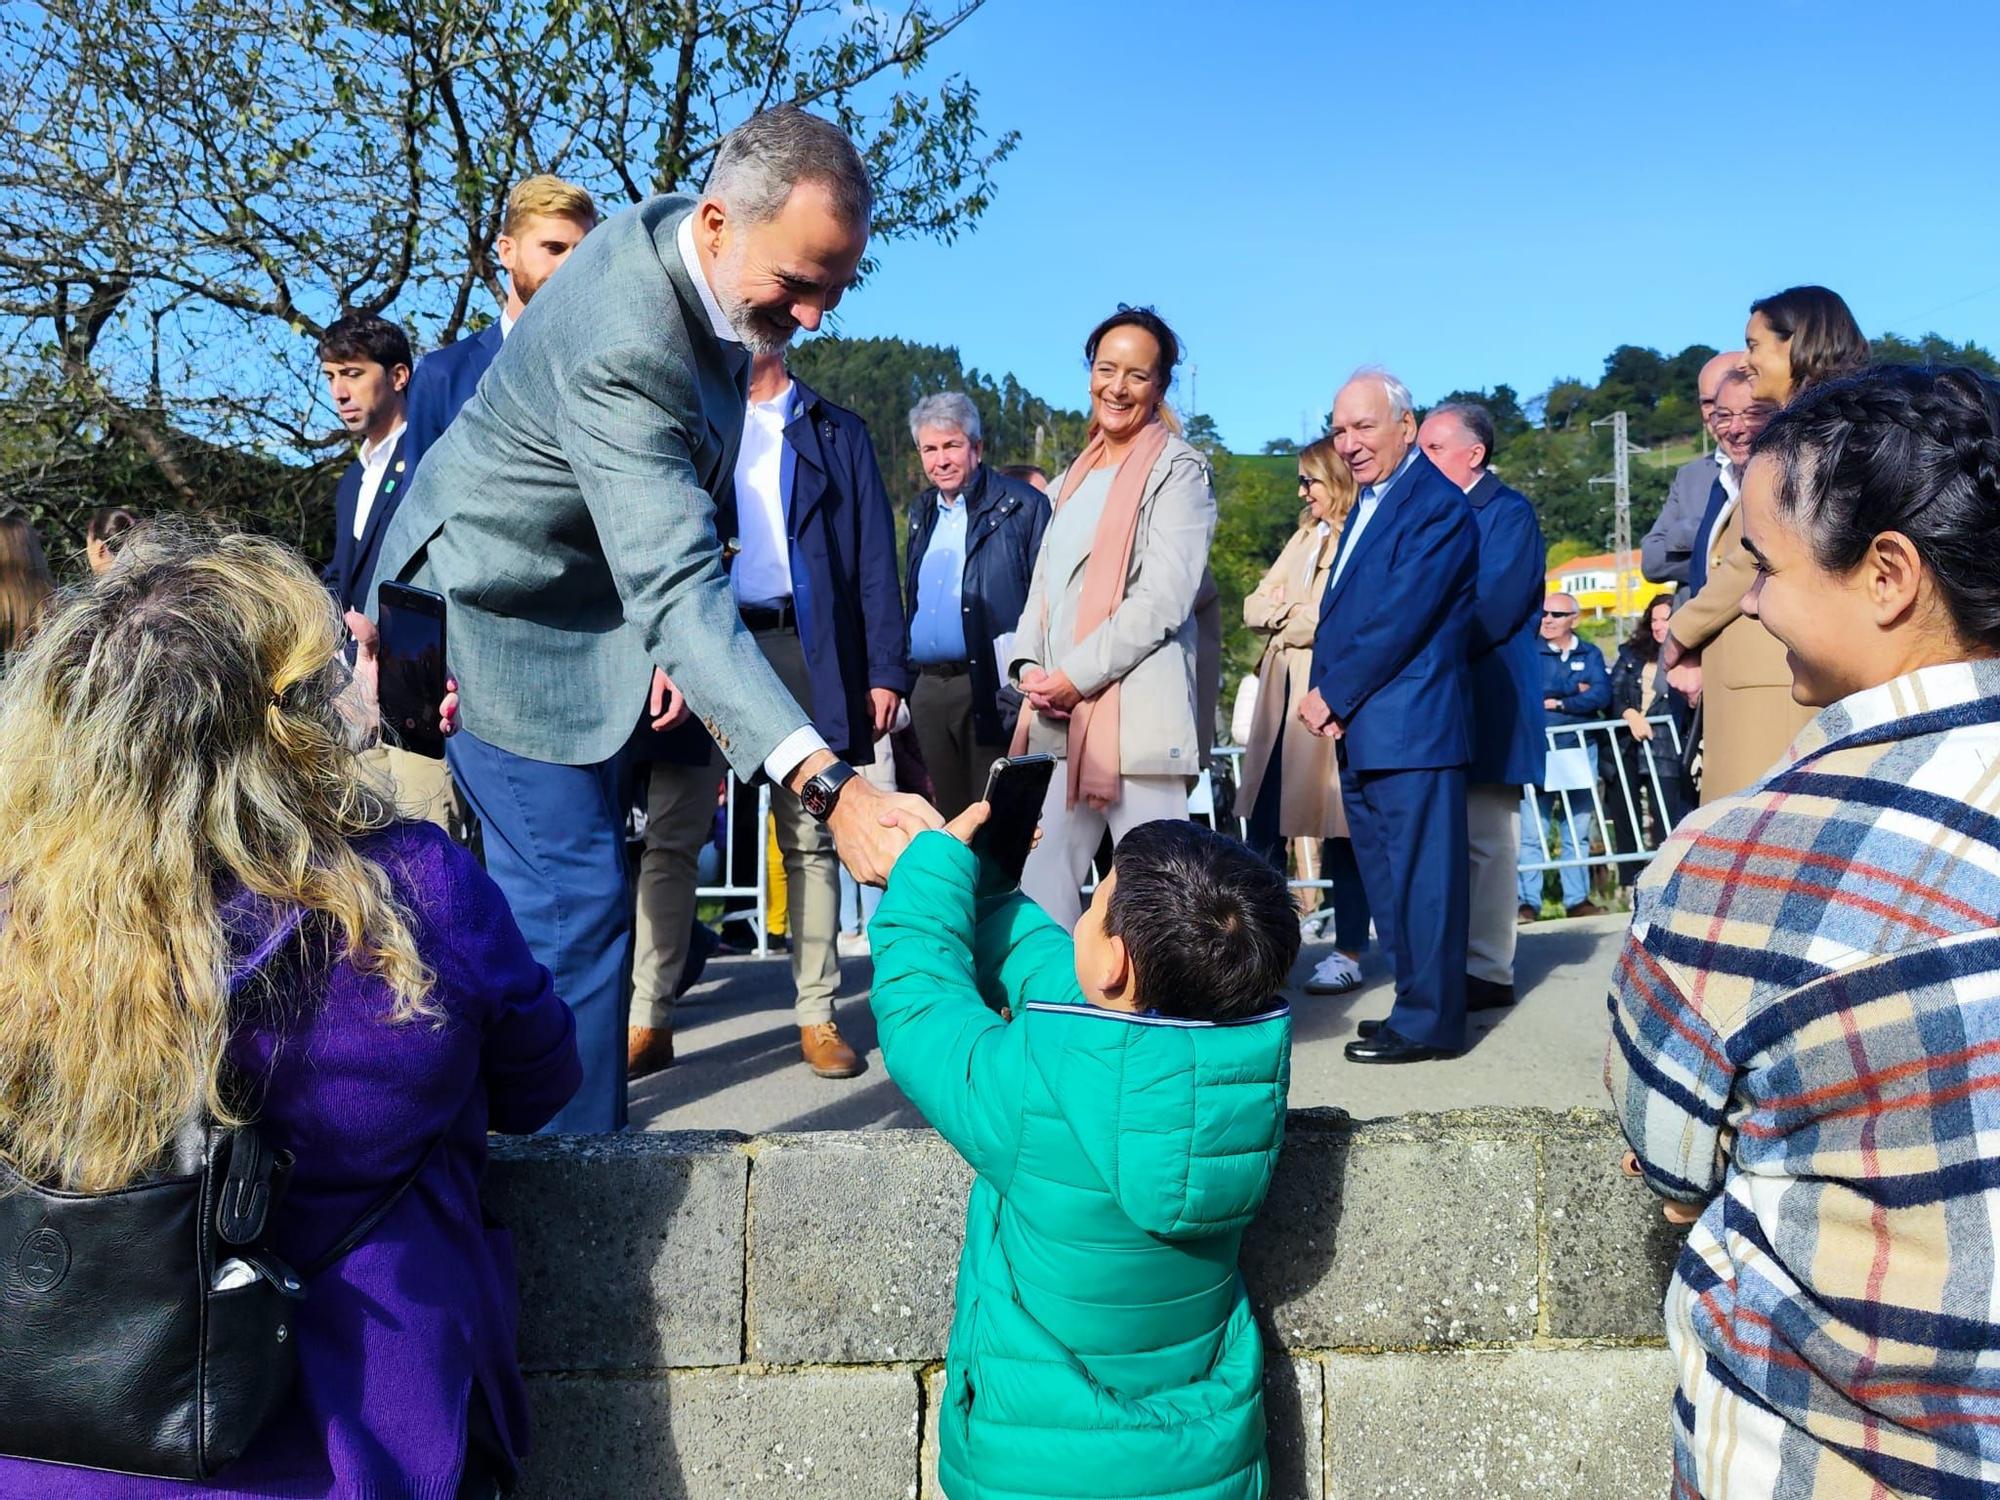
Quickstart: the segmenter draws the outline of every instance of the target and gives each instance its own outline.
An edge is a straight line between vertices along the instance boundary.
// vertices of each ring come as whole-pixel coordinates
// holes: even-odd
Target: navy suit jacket
[[[438,348],[421,357],[413,371],[406,399],[406,456],[412,468],[438,439],[469,398],[502,346],[503,338],[498,320],[479,333]]]
[[[1467,494],[1478,531],[1479,551],[1469,654],[1472,700],[1473,755],[1467,778],[1475,783],[1541,784],[1546,766],[1545,718],[1535,653],[1546,580],[1546,543],[1531,502],[1488,471]]]
[[[793,598],[810,684],[809,701],[802,705],[829,746],[846,759],[873,759],[873,732],[868,690],[882,687],[907,698],[911,685],[893,514],[865,422],[795,379],[794,416],[783,435],[793,457],[787,515]],[[692,722],[652,741],[645,753],[686,764],[706,757],[708,740],[699,724]],[[718,525],[724,538],[736,534],[734,497],[719,508]]]
[[[1352,543],[1354,553],[1326,592],[1314,645],[1311,683],[1343,726],[1344,763],[1357,772],[1465,767],[1472,758],[1467,650],[1473,615],[1478,554],[1477,527],[1467,497],[1420,452],[1384,498],[1358,542],[1350,538],[1356,508],[1343,531],[1342,552]]]
[[[354,520],[358,503],[363,467],[358,457],[341,476],[335,494],[335,542],[332,560],[322,572],[322,579],[343,610],[366,611],[381,546],[390,520],[408,487],[414,460],[409,457],[408,430],[393,449],[361,537],[354,536]]]

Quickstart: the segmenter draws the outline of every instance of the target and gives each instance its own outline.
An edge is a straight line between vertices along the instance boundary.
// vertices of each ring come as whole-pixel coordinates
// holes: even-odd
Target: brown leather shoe
[[[803,1059],[817,1076],[832,1079],[851,1078],[863,1072],[863,1060],[842,1038],[833,1021],[800,1028]]]
[[[1540,911],[1524,903],[1518,906],[1517,917],[1517,925],[1526,925],[1540,921]]]
[[[1578,918],[1605,914],[1606,909],[1591,900],[1587,899],[1582,902],[1567,908],[1567,915],[1572,918]]]
[[[669,1068],[674,1064],[673,1034],[670,1028],[628,1027],[628,1079],[635,1080]]]

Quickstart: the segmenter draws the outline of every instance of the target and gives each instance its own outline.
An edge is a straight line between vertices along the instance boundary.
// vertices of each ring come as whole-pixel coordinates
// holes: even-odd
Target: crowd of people
[[[1596,912],[1581,853],[1601,841],[1632,883],[1633,919],[1611,993],[1607,1081],[1632,1149],[1625,1163],[1691,1231],[1668,1298],[1677,1494],[1984,1494],[2000,1481],[1994,1259],[2000,1254],[2000,924],[2000,562],[2000,385],[1966,372],[1876,368],[1844,302],[1805,286],[1754,303],[1742,349],[1709,362],[1698,395],[1717,450],[1681,468],[1642,555],[1660,594],[1610,665],[1547,577],[1535,506],[1493,470],[1494,421],[1468,402],[1424,413],[1393,373],[1363,368],[1337,391],[1328,434],[1298,454],[1299,525],[1243,608],[1262,643],[1238,792],[1249,848],[1188,820],[1190,784],[1212,751],[1220,666],[1211,473],[1170,405],[1181,341],[1154,310],[1121,306],[1084,336],[1090,437],[1060,472],[994,467],[965,394],[925,393],[907,416],[928,485],[910,504],[904,552],[866,424],[791,373],[785,347],[837,305],[865,255],[874,188],[844,132],[790,107],[731,132],[699,197],[657,197],[604,220],[581,188],[536,176],[512,193],[498,250],[509,290],[493,326],[421,359],[388,319],[343,316],[316,348],[332,403],[359,450],[336,491],[334,554],[319,576],[279,543],[99,510],[84,541],[94,581],[60,592],[26,523],[0,523],[0,1214],[30,1212],[59,1242],[73,1205],[196,1167],[267,1185],[233,1283],[210,1247],[198,1296],[266,1291],[299,1373],[245,1448],[188,1494],[489,1496],[509,1489],[527,1443],[508,1247],[477,1202],[488,1130],[609,1132],[625,1125],[627,1081],[672,1066],[674,1003],[707,950],[694,902],[727,776],[770,782],[802,1062],[825,1078],[862,1070],[836,1019],[841,935],[865,920],[886,1067],[976,1172],[940,1428],[949,1495],[1266,1494],[1260,1340],[1235,1259],[1282,1140],[1299,913],[1286,868],[1325,874],[1335,943],[1304,989],[1352,991],[1371,940],[1388,956],[1394,999],[1345,1049],[1361,1065],[1457,1057],[1471,1012],[1513,1005],[1516,933],[1541,914],[1546,849],[1559,844],[1564,911]],[[380,742],[373,615],[389,579],[440,593],[451,623],[444,763]],[[152,1496],[169,1425],[125,1461],[75,1468],[83,1421],[52,1394],[47,1441],[0,1460],[0,1495]],[[992,765],[1027,752],[1058,761],[1018,893],[999,890],[972,849]],[[189,1356],[133,1330],[120,1356],[155,1372]],[[1625,787],[1601,830],[1567,786]],[[46,1317],[19,1354],[74,1370]],[[23,1284],[56,1296],[44,1239]]]

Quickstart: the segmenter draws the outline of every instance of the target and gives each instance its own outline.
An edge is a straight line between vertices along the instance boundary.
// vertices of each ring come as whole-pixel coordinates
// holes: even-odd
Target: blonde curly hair
[[[295,552],[268,539],[158,522],[134,532],[111,571],[93,585],[60,598],[0,688],[0,1159],[28,1180],[94,1193],[126,1186],[159,1164],[177,1132],[206,1109],[220,1121],[237,1119],[220,1078],[232,1022],[223,902],[239,889],[317,918],[307,928],[390,988],[393,1021],[441,1018],[429,997],[433,982],[385,870],[356,851],[353,840],[395,821],[393,801],[358,769],[338,620],[321,584]]]

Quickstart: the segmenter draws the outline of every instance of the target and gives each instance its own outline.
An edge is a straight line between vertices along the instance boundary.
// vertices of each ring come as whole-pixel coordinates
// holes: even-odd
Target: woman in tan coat
[[[1757,619],[1742,615],[1739,603],[1755,581],[1754,563],[1742,544],[1742,516],[1732,493],[1706,538],[1696,539],[1708,552],[1708,582],[1673,617],[1661,657],[1672,685],[1701,702],[1703,753],[1700,801],[1705,805],[1750,786],[1776,765],[1813,715],[1792,701],[1792,673],[1783,647]],[[1869,349],[1843,299],[1823,287],[1794,287],[1753,303],[1746,332],[1746,370],[1726,378],[1716,397],[1719,438],[1736,477],[1742,475],[1753,445],[1775,412],[1811,388],[1861,367]]]
[[[1329,439],[1321,439],[1299,453],[1299,491],[1306,505],[1297,530],[1244,605],[1245,623],[1267,641],[1259,665],[1255,716],[1242,764],[1238,806],[1249,808],[1249,843],[1282,869],[1286,844],[1291,839],[1325,839],[1322,866],[1331,885],[1336,951],[1320,965],[1307,989],[1313,993],[1341,993],[1360,984],[1359,954],[1366,945],[1370,918],[1343,812],[1333,740],[1312,734],[1296,716],[1299,703],[1308,689],[1314,637],[1342,525],[1357,496],[1356,481]]]

